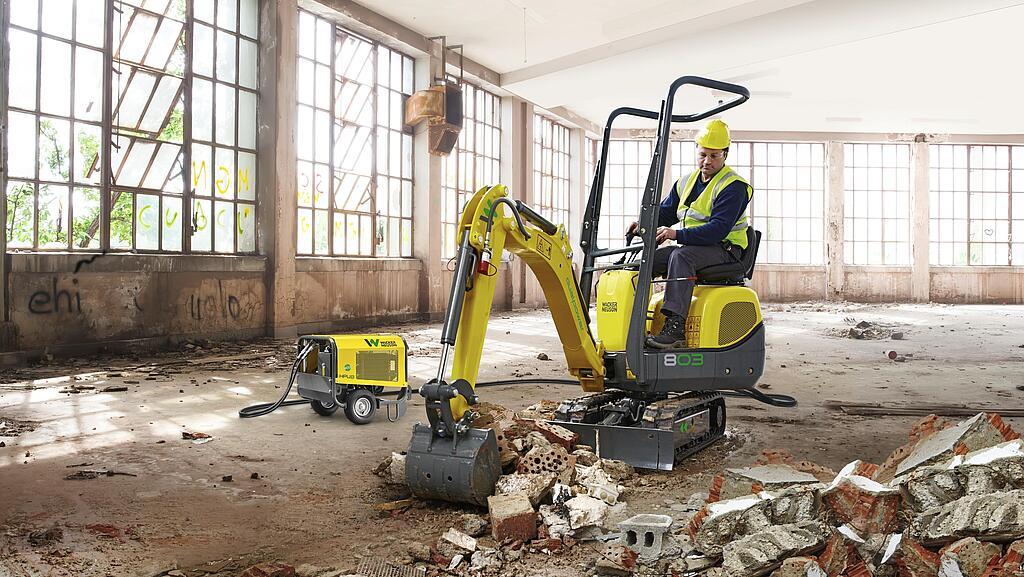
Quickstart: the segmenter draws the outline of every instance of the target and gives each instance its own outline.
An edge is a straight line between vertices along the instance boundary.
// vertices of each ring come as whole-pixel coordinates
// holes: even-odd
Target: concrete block
[[[926,510],[915,519],[911,527],[911,535],[924,545],[933,546],[943,545],[967,537],[974,537],[982,540],[996,542],[1007,542],[1021,539],[1024,535],[1024,490],[1014,490],[980,495],[969,495],[942,506]]]
[[[967,538],[955,542],[947,546],[940,551],[938,577],[982,577],[986,571],[998,565],[1001,557],[1001,547],[992,543],[983,543],[973,538]]]
[[[895,471],[896,476],[902,475],[917,467],[949,460],[955,455],[962,454],[993,446],[1006,441],[1003,431],[993,425],[983,412],[952,427],[939,431],[922,440],[905,459],[900,462]]]
[[[773,577],[828,577],[822,567],[816,559],[812,557],[792,557],[785,560],[780,567],[770,574]]]
[[[767,495],[761,494],[737,498],[708,504],[701,508],[691,520],[688,530],[697,550],[711,557],[720,557],[724,546],[733,540],[744,512],[767,499]]]
[[[590,526],[601,526],[608,514],[609,507],[605,502],[587,495],[579,495],[568,500],[565,504],[569,512],[569,517],[570,527],[574,530]]]
[[[537,516],[528,497],[521,495],[496,495],[487,498],[493,538],[500,543],[506,540],[521,541],[527,541],[534,538],[537,533],[536,521]]]
[[[648,563],[656,561],[661,557],[664,538],[666,533],[671,527],[673,520],[671,516],[652,514],[639,514],[619,523],[618,527],[622,533],[620,539],[621,544],[637,552],[639,560],[644,563]]]
[[[755,577],[768,574],[780,567],[786,558],[803,555],[821,550],[831,534],[831,529],[823,523],[811,521],[785,525],[773,526],[730,543],[723,548],[723,570],[731,577]]]
[[[604,501],[610,505],[617,503],[620,493],[625,489],[615,483],[612,479],[601,467],[600,463],[588,467],[576,466],[576,483],[583,488],[586,494]]]
[[[528,473],[516,473],[499,477],[495,487],[495,494],[502,495],[522,494],[527,496],[534,507],[538,506],[541,502],[550,492],[557,478],[554,473],[542,473],[538,474]]]
[[[438,540],[436,546],[438,553],[449,559],[461,554],[462,555],[470,554],[476,550],[477,546],[476,539],[454,528],[449,528]]]
[[[837,521],[849,524],[861,533],[891,533],[897,529],[899,522],[898,515],[901,504],[901,496],[899,491],[885,486],[870,479],[856,475],[840,478],[836,485],[831,487],[822,494],[822,501]]]
[[[728,499],[758,493],[764,491],[774,491],[786,489],[794,485],[819,483],[818,479],[810,474],[799,471],[789,465],[779,464],[745,468],[725,469],[719,495],[719,499]]]

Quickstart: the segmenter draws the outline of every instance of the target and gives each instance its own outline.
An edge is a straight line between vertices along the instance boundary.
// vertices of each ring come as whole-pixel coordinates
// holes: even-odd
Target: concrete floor
[[[180,352],[53,361],[48,365],[0,373],[0,421],[30,421],[34,430],[0,438],[0,528],[0,575],[152,575],[167,569],[232,558],[244,563],[266,559],[354,568],[360,555],[394,556],[408,542],[432,542],[466,507],[430,503],[395,515],[376,512],[372,505],[405,496],[383,486],[370,471],[388,453],[405,449],[412,423],[423,418],[418,396],[404,420],[391,424],[381,415],[371,425],[356,427],[340,414],[324,419],[305,407],[289,407],[259,419],[239,420],[238,408],[278,397],[294,351],[294,343],[267,340]],[[856,458],[878,462],[903,442],[917,417],[860,417],[824,409],[826,399],[891,403],[965,403],[994,410],[1024,407],[1019,400],[1024,383],[1024,306],[866,305],[843,303],[765,304],[769,359],[761,383],[771,392],[795,395],[801,403],[796,409],[778,409],[731,399],[729,437],[667,473],[644,473],[625,493],[630,512],[654,512],[705,488],[720,466],[746,466],[764,449],[785,449],[797,457],[836,469]],[[565,376],[559,345],[545,310],[499,315],[491,320],[480,379]],[[410,370],[414,386],[435,375],[438,327],[429,324],[369,328],[403,333],[411,344]],[[488,388],[481,397],[518,410],[538,401],[579,395],[573,386],[523,384]],[[890,324],[905,334],[905,340],[854,340],[836,335],[860,320]],[[582,551],[574,557],[537,559],[547,575],[576,575]],[[64,528],[63,540],[50,546],[30,546],[28,534],[57,524]],[[118,471],[133,475],[67,481],[65,477],[78,469]],[[182,438],[182,431],[209,433],[214,440],[201,445]],[[74,383],[97,387],[77,394],[59,392]],[[890,349],[914,357],[897,364],[885,356]],[[96,392],[109,385],[127,385],[128,392]],[[1024,419],[1006,419],[1021,431]],[[550,362],[536,359],[540,351],[552,356]]]

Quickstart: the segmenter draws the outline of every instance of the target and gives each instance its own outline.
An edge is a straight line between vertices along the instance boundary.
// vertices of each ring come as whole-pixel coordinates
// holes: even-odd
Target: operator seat
[[[709,266],[696,271],[697,277],[696,284],[707,285],[744,285],[746,280],[751,278],[757,256],[761,236],[761,232],[748,225],[747,230],[747,248],[743,251],[741,259],[737,262],[727,263]]]

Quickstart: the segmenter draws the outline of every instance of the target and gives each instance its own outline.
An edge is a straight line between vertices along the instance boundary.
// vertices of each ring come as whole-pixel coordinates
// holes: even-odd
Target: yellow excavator
[[[556,225],[520,201],[511,199],[505,186],[499,184],[479,189],[465,207],[459,223],[460,239],[451,291],[441,337],[442,348],[437,377],[419,388],[426,405],[428,424],[415,424],[406,460],[407,478],[412,492],[419,497],[484,505],[502,471],[494,430],[471,427],[477,396],[475,388],[496,282],[495,265],[506,250],[520,257],[534,273],[544,293],[571,373],[588,395],[562,402],[553,421],[574,431],[602,457],[624,460],[640,468],[670,470],[676,460],[694,453],[724,435],[726,414],[724,395],[737,391],[774,405],[781,402],[754,389],[764,367],[764,329],[757,295],[745,285],[753,270],[761,234],[748,227],[748,246],[740,261],[699,270],[686,327],[686,350],[645,349],[645,336],[657,333],[665,319],[660,312],[660,293],[652,296],[653,270],[657,216],[671,124],[696,122],[744,103],[750,95],[742,86],[686,75],[673,82],[659,112],[623,107],[612,112],[604,129],[603,144],[584,217],[580,245],[585,257],[578,280],[572,262],[573,251],[563,225]],[[655,148],[639,214],[638,243],[628,234],[625,247],[599,248],[598,237],[608,145],[613,122],[622,115],[658,120]],[[684,85],[702,86],[735,96],[707,111],[686,115],[672,115],[675,92]],[[591,331],[590,302],[595,273],[597,278],[596,337]]]

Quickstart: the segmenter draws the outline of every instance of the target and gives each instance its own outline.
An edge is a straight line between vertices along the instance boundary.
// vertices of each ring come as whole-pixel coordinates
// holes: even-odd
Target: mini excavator
[[[726,419],[725,395],[742,393],[769,404],[781,403],[753,388],[764,370],[765,337],[758,297],[748,286],[761,234],[748,227],[748,247],[739,261],[699,270],[686,328],[687,349],[655,350],[645,348],[645,337],[658,332],[665,318],[660,312],[660,293],[652,296],[652,277],[659,203],[672,124],[697,122],[744,103],[750,96],[745,87],[688,75],[673,81],[659,112],[624,107],[613,110],[604,129],[602,149],[585,211],[580,245],[585,257],[578,279],[573,267],[571,246],[563,226],[556,225],[520,201],[511,199],[504,185],[481,187],[465,206],[459,225],[459,244],[451,290],[441,336],[442,350],[436,378],[421,386],[429,424],[415,424],[406,459],[407,480],[413,493],[420,497],[484,505],[502,471],[495,431],[471,427],[477,396],[475,388],[496,282],[495,265],[506,250],[522,258],[542,286],[570,371],[587,395],[562,402],[552,421],[575,432],[603,458],[619,459],[641,468],[670,470],[674,462],[706,447],[724,434]],[[658,121],[656,141],[638,220],[638,244],[628,235],[624,247],[600,248],[597,239],[611,126],[622,115]],[[704,112],[679,116],[672,113],[675,92],[684,85],[705,87],[734,97]],[[595,272],[597,277],[596,337],[591,331],[590,303]]]

